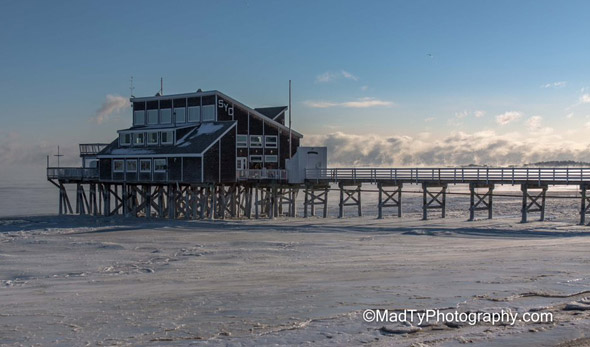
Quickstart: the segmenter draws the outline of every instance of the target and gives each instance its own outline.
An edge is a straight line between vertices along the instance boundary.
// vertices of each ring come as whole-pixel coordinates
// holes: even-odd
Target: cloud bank
[[[109,120],[111,115],[115,113],[119,112],[130,106],[130,101],[126,98],[121,96],[108,94],[105,101],[102,105],[97,111],[95,115],[91,120],[97,124],[101,124]]]
[[[498,124],[503,126],[508,124],[521,118],[522,117],[522,113],[515,111],[510,111],[496,116],[496,121]]]
[[[304,105],[311,108],[330,108],[334,107],[355,108],[387,107],[395,105],[390,101],[386,101],[374,98],[368,97],[357,99],[357,100],[342,102],[320,101],[314,101],[312,100],[304,101]]]
[[[537,138],[522,138],[516,134],[499,135],[492,131],[484,131],[471,134],[460,132],[455,133],[442,138],[434,138],[428,135],[415,138],[407,136],[392,136],[386,137],[371,135],[356,135],[339,132],[322,135],[309,135],[304,138],[303,145],[308,146],[327,146],[329,166],[383,167],[436,166],[447,166],[475,164],[496,166],[519,165],[541,161],[562,160],[590,161],[590,146],[567,141],[555,135],[543,137],[543,143]]]
[[[342,78],[350,80],[357,81],[359,80],[358,77],[347,71],[343,70],[336,72],[328,71],[317,76],[316,79],[316,83],[326,83],[334,81]]]

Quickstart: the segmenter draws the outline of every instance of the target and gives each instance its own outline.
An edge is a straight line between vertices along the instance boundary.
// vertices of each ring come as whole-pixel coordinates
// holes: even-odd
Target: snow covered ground
[[[590,296],[590,227],[575,226],[577,201],[549,200],[547,222],[518,223],[518,200],[497,201],[498,219],[466,222],[465,198],[455,202],[446,219],[419,220],[419,205],[408,200],[407,213],[402,219],[391,217],[377,221],[367,205],[365,217],[222,221],[163,221],[116,217],[109,218],[32,216],[0,218],[0,343],[10,345],[113,345],[267,345],[271,344],[445,346],[472,342],[478,345],[584,345],[590,341],[590,307],[585,298]],[[492,325],[485,323],[471,325],[458,322],[432,322],[419,326],[418,322],[364,322],[362,313],[367,309],[387,309],[391,311],[441,309],[445,312],[498,312],[504,308],[519,313],[544,312],[553,314],[553,322]]]

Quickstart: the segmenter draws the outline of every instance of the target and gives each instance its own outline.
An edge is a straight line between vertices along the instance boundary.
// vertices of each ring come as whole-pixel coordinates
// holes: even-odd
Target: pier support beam
[[[403,183],[394,183],[379,182],[377,185],[379,190],[378,213],[378,219],[383,219],[383,208],[388,207],[392,207],[397,208],[397,216],[400,217],[402,216],[402,205],[401,201]]]
[[[475,218],[475,211],[488,211],[488,219],[492,219],[493,213],[493,196],[494,184],[485,184],[469,183],[470,193],[470,214],[469,221],[473,221]],[[485,189],[482,194],[478,189]]]
[[[306,218],[310,215],[315,216],[315,205],[323,206],[323,217],[326,218],[327,216],[327,205],[328,199],[329,185],[323,185],[319,186],[310,184],[305,186],[304,213],[304,218]]]
[[[423,220],[428,220],[428,210],[435,209],[441,209],[441,217],[445,219],[446,213],[446,196],[447,184],[442,184],[438,183],[434,184],[424,183],[422,184],[423,194]],[[434,194],[429,188],[440,188]]]
[[[582,185],[580,186],[581,194],[581,201],[580,220],[580,224],[585,226],[586,222],[586,215],[590,213],[590,198],[588,195],[588,190],[589,186],[587,185]]]
[[[357,206],[358,210],[358,217],[362,216],[361,199],[361,189],[362,183],[355,183],[339,182],[340,196],[339,209],[339,213],[338,218],[343,218],[344,207],[349,206]]]
[[[526,223],[528,219],[528,213],[533,212],[540,212],[540,221],[544,221],[545,215],[545,207],[546,193],[548,186],[529,185],[523,184],[521,186],[521,190],[523,193],[522,207],[521,212],[522,214],[521,223]],[[531,191],[534,193],[532,194],[528,193]]]

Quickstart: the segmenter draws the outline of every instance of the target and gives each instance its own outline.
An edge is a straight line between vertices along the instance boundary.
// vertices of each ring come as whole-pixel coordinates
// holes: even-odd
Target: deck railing
[[[306,169],[306,180],[338,181],[347,180],[368,182],[387,181],[400,181],[420,183],[436,181],[450,183],[467,183],[471,182],[488,183],[501,182],[505,184],[526,182],[534,184],[551,183],[567,184],[590,183],[590,168],[495,168],[482,167],[478,168],[340,168]]]
[[[97,168],[90,168],[68,167],[48,167],[47,170],[47,179],[74,179],[79,180],[90,179],[94,179],[98,178],[99,173]]]
[[[245,170],[237,170],[237,176],[238,180],[283,180],[283,181],[287,180],[287,171],[279,169],[257,169],[255,170],[247,169]]]

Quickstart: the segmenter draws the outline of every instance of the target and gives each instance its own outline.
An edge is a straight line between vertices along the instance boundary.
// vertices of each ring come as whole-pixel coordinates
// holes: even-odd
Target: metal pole
[[[292,112],[291,93],[291,80],[289,80],[289,107],[288,105],[289,113],[289,158],[293,157],[292,156],[292,132],[291,128],[292,124]]]

